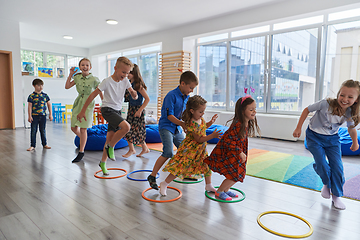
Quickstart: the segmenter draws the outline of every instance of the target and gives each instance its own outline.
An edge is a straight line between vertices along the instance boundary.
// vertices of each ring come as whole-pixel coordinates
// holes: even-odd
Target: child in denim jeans
[[[52,148],[47,145],[46,133],[45,129],[46,125],[46,105],[49,110],[49,118],[51,122],[53,119],[52,114],[52,110],[49,96],[46,93],[42,92],[44,84],[42,80],[37,78],[33,80],[32,84],[36,90],[28,96],[28,120],[31,124],[31,146],[26,151],[31,151],[35,150],[36,144],[36,135],[38,127],[39,126],[40,135],[42,144],[44,149],[48,149]]]

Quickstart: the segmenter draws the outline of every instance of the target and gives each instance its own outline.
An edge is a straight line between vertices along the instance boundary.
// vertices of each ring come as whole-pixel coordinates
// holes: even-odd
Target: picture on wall
[[[64,78],[65,74],[65,73],[64,70],[65,72],[64,68],[57,68],[57,78]]]
[[[22,62],[22,71],[24,72],[28,72],[29,74],[29,76],[34,76],[34,63],[28,62]]]
[[[38,67],[38,76],[41,77],[53,77],[53,68],[42,67]]]

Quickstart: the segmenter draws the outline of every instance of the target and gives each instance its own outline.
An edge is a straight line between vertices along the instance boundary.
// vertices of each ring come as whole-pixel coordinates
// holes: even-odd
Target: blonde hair
[[[119,64],[122,63],[126,65],[131,67],[131,69],[132,69],[134,65],[133,64],[127,57],[119,57],[117,60],[116,64],[117,68]]]
[[[249,137],[255,136],[256,131],[260,136],[260,129],[257,123],[257,119],[255,115],[254,120],[249,120],[248,123],[248,129],[246,129],[245,124],[245,113],[246,107],[255,101],[253,98],[249,97],[242,97],[237,100],[235,107],[235,113],[234,117],[226,122],[227,125],[227,123],[232,121],[230,128],[234,127],[234,126],[238,120],[241,124],[240,130],[238,134],[239,138],[244,138],[246,135],[246,131]],[[242,102],[243,98],[245,98],[244,101],[243,100]]]
[[[182,115],[182,119],[185,123],[185,125],[189,126],[191,122],[191,119],[193,115],[190,110],[192,110],[190,109],[196,110],[201,106],[205,105],[207,102],[206,100],[199,95],[195,95],[191,97],[190,97],[187,102],[186,107]]]
[[[343,87],[354,88],[358,91],[358,95],[357,99],[354,104],[350,106],[351,112],[351,118],[354,122],[354,126],[358,125],[358,124],[360,120],[360,82],[349,79],[351,80],[344,81],[341,86],[339,90],[335,99],[328,98],[327,100],[329,104],[329,111],[334,115],[341,116],[345,114],[345,113],[341,107],[338,102],[338,98],[341,90]]]

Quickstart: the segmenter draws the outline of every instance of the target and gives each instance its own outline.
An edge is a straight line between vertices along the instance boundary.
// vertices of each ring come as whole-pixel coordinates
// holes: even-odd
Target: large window
[[[252,38],[247,39],[232,41],[230,45],[231,51],[230,64],[231,68],[230,75],[229,93],[230,97],[230,109],[234,108],[237,100],[245,94],[251,94],[253,98],[257,101],[257,109],[264,109],[264,81],[265,47],[265,36]]]
[[[322,97],[335,97],[340,87],[341,83],[349,79],[360,80],[360,21],[353,21],[342,23],[329,25],[327,28],[327,45],[326,52],[324,56],[325,63],[324,72],[324,77],[322,93]]]
[[[73,66],[78,67],[79,61],[84,57],[74,56],[66,56],[68,55],[50,53],[25,50],[21,50],[21,56],[22,72],[28,72],[29,75],[34,76],[39,76],[38,70],[42,68],[47,68],[47,70],[52,72],[53,78],[64,78],[69,71],[65,69]],[[49,74],[44,76],[49,77]]]
[[[295,31],[272,35],[271,67],[271,80],[270,78],[271,87],[270,91],[271,101],[270,110],[290,111],[300,111],[305,107],[314,102],[315,93],[316,75],[317,49],[317,43],[318,33],[317,29],[309,29],[305,30]]]
[[[114,67],[116,63],[118,57],[122,56],[126,56],[133,63],[138,65],[143,79],[147,87],[147,92],[150,98],[150,104],[157,104],[158,76],[158,68],[159,58],[160,46],[153,46],[149,47],[143,48],[107,55],[107,67],[108,75],[112,75],[114,72]]]
[[[220,43],[204,45],[199,47],[199,73],[198,75],[200,80],[198,88],[198,93],[202,96],[208,101],[207,105],[215,108],[226,109],[226,89],[227,57],[227,46],[226,42],[220,42]]]

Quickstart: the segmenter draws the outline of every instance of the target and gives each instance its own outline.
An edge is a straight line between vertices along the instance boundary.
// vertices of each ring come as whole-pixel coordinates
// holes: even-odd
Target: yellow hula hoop
[[[258,224],[264,229],[267,231],[279,236],[290,238],[303,238],[308,237],[313,233],[313,229],[312,225],[308,221],[301,217],[291,213],[280,211],[267,211],[258,215],[257,220]],[[267,214],[271,214],[272,213],[284,214],[287,215],[292,216],[299,219],[305,223],[309,226],[310,230],[308,233],[301,235],[291,235],[279,233],[270,229],[263,225],[263,224],[260,220],[261,217]]]

